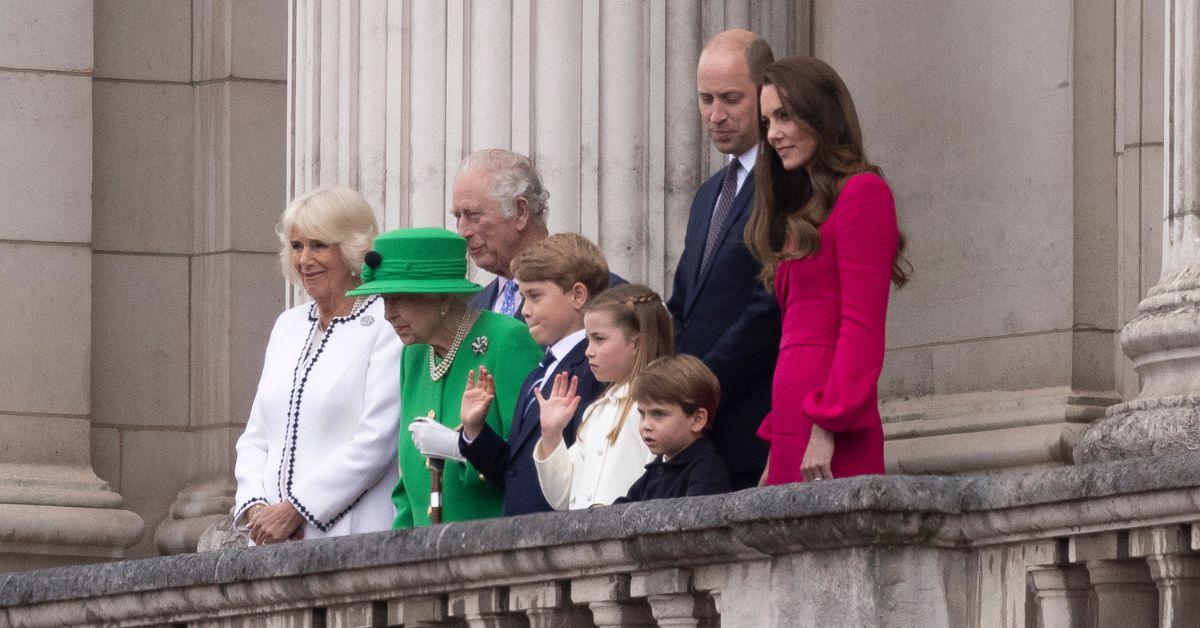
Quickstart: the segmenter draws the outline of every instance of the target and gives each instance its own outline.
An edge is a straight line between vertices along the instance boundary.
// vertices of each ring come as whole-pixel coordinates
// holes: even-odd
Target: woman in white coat
[[[358,271],[378,229],[372,210],[358,193],[346,188],[316,189],[294,200],[285,211],[278,229],[284,276],[302,286],[312,301],[285,311],[276,320],[267,348],[258,389],[245,430],[237,443],[235,525],[258,544],[390,529],[394,514],[390,493],[398,478],[396,449],[399,421],[399,374],[402,343],[385,320],[382,301],[378,296],[347,297],[345,293],[361,284]]]

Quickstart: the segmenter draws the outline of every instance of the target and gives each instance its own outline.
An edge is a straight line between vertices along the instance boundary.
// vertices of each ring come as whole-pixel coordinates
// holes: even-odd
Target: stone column
[[[448,600],[448,613],[450,617],[461,618],[469,628],[516,628],[528,625],[519,613],[509,611],[509,600],[508,591],[501,587],[490,588],[451,593]]]
[[[694,589],[691,571],[682,569],[669,569],[659,571],[634,574],[631,580],[630,593],[633,597],[647,599],[654,617],[660,627],[676,626],[690,628],[703,628],[714,627],[720,625],[713,598]]]
[[[93,472],[91,448],[93,402],[90,385],[92,348],[93,212],[93,2],[77,0],[70,2],[4,2],[0,14],[0,114],[0,168],[0,312],[0,450],[0,571],[118,559],[143,535],[142,517],[123,508],[123,498]]]
[[[1151,628],[1158,625],[1158,596],[1147,564],[1131,554],[1129,538],[1118,531],[1069,538],[1069,555],[1071,563],[1082,564],[1086,567],[1092,589],[1091,602],[1091,624],[1101,628]]]
[[[1200,8],[1192,0],[1166,0],[1166,52],[1163,249],[1161,278],[1138,306],[1139,315],[1124,326],[1120,334],[1122,347],[1143,380],[1141,392],[1134,400],[1108,408],[1105,418],[1091,425],[1075,448],[1075,460],[1086,462],[1200,450],[1200,244],[1200,133]]]
[[[682,236],[695,187],[721,162],[709,158],[695,101],[695,64],[704,38],[733,25],[761,29],[780,57],[808,51],[807,0],[685,2],[520,0],[423,2],[386,2],[289,0],[291,32],[288,96],[288,197],[320,185],[358,186],[375,209],[384,230],[407,226],[453,226],[448,212],[454,173],[463,156],[481,148],[504,147],[531,155],[550,189],[550,230],[578,232],[598,242],[616,272],[665,292],[682,248]]]
[[[281,0],[162,2],[151,11],[137,3],[107,2],[97,6],[97,113],[106,124],[97,130],[96,245],[94,291],[96,336],[93,353],[94,418],[100,429],[94,438],[109,476],[119,480],[132,505],[156,530],[137,550],[138,555],[194,551],[202,531],[228,514],[233,504],[233,446],[249,414],[269,331],[284,302],[275,226],[284,205],[284,136],[286,4]]]
[[[1159,628],[1182,628],[1193,625],[1200,616],[1200,556],[1193,552],[1192,533],[1196,526],[1172,526],[1138,529],[1130,532],[1130,555],[1145,557],[1150,569],[1150,575],[1158,587],[1159,601]]]
[[[1035,596],[1036,614],[1036,628],[1084,628],[1089,625],[1090,615],[1090,584],[1086,567],[1067,567],[1044,568],[1031,571],[1029,575],[1031,591]]]
[[[574,579],[571,584],[571,600],[577,604],[586,604],[592,614],[593,622],[598,628],[615,627],[657,626],[648,604],[644,600],[632,598],[630,588],[630,576],[626,574],[613,574],[610,575]]]
[[[510,587],[508,605],[513,611],[523,611],[531,628],[584,628],[592,625],[588,611],[584,608],[572,605],[565,583],[556,582],[515,585]]]

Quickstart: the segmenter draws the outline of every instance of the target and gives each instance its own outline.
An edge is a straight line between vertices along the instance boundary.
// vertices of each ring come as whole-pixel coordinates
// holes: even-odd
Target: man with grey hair
[[[521,301],[509,264],[519,252],[548,236],[546,210],[549,196],[533,163],[526,157],[504,149],[486,149],[470,154],[460,165],[452,193],[452,205],[458,233],[468,240],[468,253],[479,267],[496,275],[496,279],[473,299],[471,305],[479,309],[488,309],[519,318]]]
[[[470,301],[473,308],[490,310],[524,320],[521,310],[523,302],[510,268],[511,261],[522,251],[549,235],[546,223],[549,195],[535,166],[529,158],[508,150],[494,148],[476,151],[461,162],[452,192],[452,210],[458,233],[468,240],[468,251],[476,265],[497,277]],[[610,286],[625,283],[622,279],[610,273]]]
[[[759,139],[759,118],[756,82],[762,71],[775,60],[768,44],[752,32],[734,28],[716,35],[704,47],[697,67],[697,94],[699,110],[714,148],[729,156],[728,164],[703,184],[695,195],[685,235],[685,246],[674,277],[674,286],[667,305],[674,319],[678,352],[699,356],[717,376],[721,386],[721,398],[713,425],[712,442],[726,464],[734,490],[753,486],[760,480],[768,449],[755,433],[771,406],[772,379],[780,338],[779,307],[757,278],[761,267],[744,245],[742,235],[753,205],[755,164]]]

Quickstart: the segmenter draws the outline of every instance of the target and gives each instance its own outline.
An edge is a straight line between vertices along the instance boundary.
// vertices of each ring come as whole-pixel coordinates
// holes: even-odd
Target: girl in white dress
[[[542,490],[549,504],[557,510],[578,509],[610,504],[617,498],[623,496],[644,471],[644,466],[654,458],[640,437],[637,407],[630,395],[630,381],[655,358],[675,353],[671,316],[657,293],[644,285],[624,284],[604,291],[586,306],[584,321],[588,342],[586,354],[593,373],[598,381],[608,384],[607,391],[585,410],[574,444],[568,448],[561,437],[581,398],[576,394],[577,377],[568,381],[565,372],[557,376],[548,399],[536,390],[541,412],[541,437],[534,451],[534,460]]]

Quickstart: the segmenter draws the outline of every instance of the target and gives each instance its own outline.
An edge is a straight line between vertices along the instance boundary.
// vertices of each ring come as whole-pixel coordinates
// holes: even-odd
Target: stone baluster
[[[592,626],[590,613],[585,609],[572,605],[566,583],[551,582],[514,585],[509,589],[509,609],[524,612],[531,628],[583,628]]]
[[[362,602],[360,603],[331,606],[326,609],[325,628],[360,628],[387,625],[387,604],[383,602]]]
[[[1092,587],[1092,624],[1098,628],[1153,628],[1158,625],[1158,597],[1146,562],[1130,558],[1128,533],[1110,532],[1069,538],[1069,562],[1085,564]]]
[[[630,576],[626,574],[612,574],[608,575],[574,579],[571,584],[571,600],[577,604],[586,604],[592,613],[592,620],[597,628],[618,627],[657,626],[649,606],[645,601],[632,598],[630,592]]]
[[[1124,326],[1120,334],[1122,350],[1129,356],[1142,380],[1141,392],[1133,401],[1109,407],[1105,418],[1092,424],[1075,447],[1075,460],[1087,462],[1200,450],[1200,245],[1200,214],[1200,98],[1200,8],[1194,0],[1166,0],[1166,52],[1163,249],[1161,278],[1138,306],[1139,315]]]
[[[698,626],[718,626],[719,622],[713,599],[708,595],[694,591],[691,571],[683,569],[670,569],[636,574],[631,579],[631,595],[636,598],[646,598],[650,605],[652,613],[660,627],[677,626],[694,628]]]
[[[515,628],[526,624],[518,615],[509,612],[508,593],[504,587],[493,587],[491,588],[471,590],[453,593],[449,597],[449,616],[463,619],[470,628]]]
[[[1090,583],[1086,567],[1051,567],[1030,571],[1029,577],[1036,607],[1036,621],[1033,625],[1037,628],[1087,628],[1090,616]]]
[[[426,597],[410,598],[387,602],[387,626],[404,626],[405,628],[426,627],[461,626],[465,625],[461,619],[449,616],[447,605],[447,601],[445,597],[432,596]]]
[[[1157,527],[1130,531],[1130,552],[1132,556],[1144,557],[1149,566],[1151,576],[1158,588],[1159,599],[1159,628],[1181,628],[1195,625],[1196,618],[1200,617],[1200,556],[1192,551],[1197,548],[1197,526],[1179,526]]]

